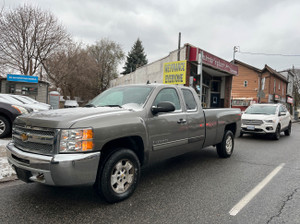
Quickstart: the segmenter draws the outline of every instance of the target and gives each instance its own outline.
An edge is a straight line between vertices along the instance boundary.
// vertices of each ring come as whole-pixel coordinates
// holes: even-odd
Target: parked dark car
[[[3,99],[1,99],[0,102],[0,138],[6,137],[7,136],[11,134],[12,130],[12,124],[16,117],[22,114],[26,114],[31,112],[34,111],[30,108],[27,108],[23,106],[14,104],[9,103],[11,102],[6,101]]]

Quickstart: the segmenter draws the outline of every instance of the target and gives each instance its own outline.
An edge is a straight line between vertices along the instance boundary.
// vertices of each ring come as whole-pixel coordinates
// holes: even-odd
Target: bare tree
[[[96,42],[96,44],[88,47],[88,51],[89,55],[95,63],[96,71],[95,69],[96,79],[94,85],[94,89],[96,89],[98,93],[100,93],[108,88],[110,81],[118,76],[118,65],[124,60],[125,54],[119,44],[115,43],[115,42],[108,39],[101,39],[100,41]]]
[[[80,43],[69,42],[67,46],[64,48],[52,55],[44,64],[45,70],[51,82],[58,88],[60,88],[65,100],[68,95],[73,100],[75,96],[79,96],[84,99],[94,96],[94,92],[92,88],[95,78],[95,67],[93,68],[94,64],[88,55],[85,49],[82,48]]]
[[[294,96],[294,104],[295,108],[298,108],[300,104],[300,69],[293,69],[294,75],[295,73],[294,82],[293,94]]]
[[[0,64],[3,64],[6,68],[20,71],[23,75],[33,75],[37,70],[45,61],[50,55],[55,50],[60,46],[68,39],[68,35],[63,27],[59,25],[56,18],[48,11],[42,11],[38,8],[26,5],[6,11],[1,11],[0,16]]]

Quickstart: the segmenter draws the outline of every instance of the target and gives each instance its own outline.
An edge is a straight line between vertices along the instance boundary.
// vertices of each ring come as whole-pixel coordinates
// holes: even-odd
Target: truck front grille
[[[263,121],[261,120],[254,120],[242,119],[242,124],[245,125],[259,125],[263,124]]]
[[[15,146],[23,151],[35,153],[45,155],[53,155],[55,152],[55,145],[56,133],[55,129],[41,128],[26,126],[24,126],[14,125],[13,129],[12,138]]]

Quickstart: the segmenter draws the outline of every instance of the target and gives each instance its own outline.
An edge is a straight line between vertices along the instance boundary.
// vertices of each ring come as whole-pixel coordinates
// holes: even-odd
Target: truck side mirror
[[[159,103],[158,102],[157,106],[152,106],[151,111],[153,115],[154,115],[160,112],[170,112],[175,111],[175,105],[172,103],[168,101],[164,101]]]

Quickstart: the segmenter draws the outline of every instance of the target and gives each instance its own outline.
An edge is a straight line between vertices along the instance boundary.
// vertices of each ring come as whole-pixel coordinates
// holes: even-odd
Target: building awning
[[[227,73],[231,75],[238,75],[238,66],[235,65],[210,53],[205,51],[201,49],[196,47],[190,46],[189,53],[189,61],[198,61],[198,57],[199,53],[203,52],[203,65],[220,71],[223,72]]]

